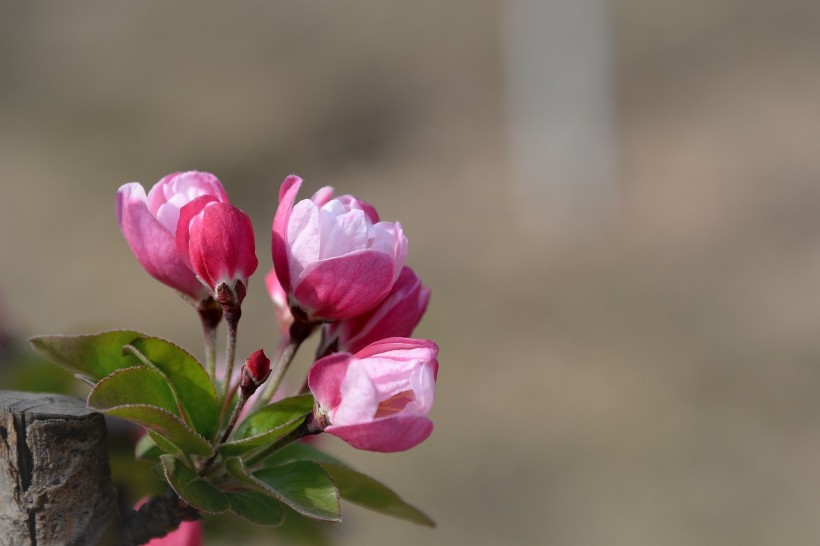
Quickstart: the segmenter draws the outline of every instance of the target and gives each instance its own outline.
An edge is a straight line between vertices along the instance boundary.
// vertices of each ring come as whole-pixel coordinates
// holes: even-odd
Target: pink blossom
[[[355,354],[337,353],[321,359],[312,366],[308,378],[309,386],[318,403],[319,418],[330,424],[323,430],[344,440],[354,447],[371,451],[390,452],[406,450],[427,439],[434,426],[427,416],[433,403],[438,366],[437,358],[438,348],[432,341],[403,338],[390,338],[370,344]]]
[[[270,270],[265,279],[266,286],[274,307],[274,311],[282,339],[287,339],[289,336],[290,325],[294,322],[294,318],[289,308],[287,294],[282,287],[274,270]]]
[[[184,258],[179,255],[175,241],[175,236],[180,209],[194,199],[201,196],[209,196],[219,202],[228,203],[228,198],[219,180],[210,173],[192,171],[183,173],[174,173],[166,176],[156,183],[146,195],[144,188],[138,183],[134,182],[121,186],[116,195],[116,216],[122,232],[137,259],[151,276],[187,296],[196,303],[208,296],[208,292],[186,264]]]
[[[293,174],[285,179],[280,189],[279,204],[274,220],[272,250],[274,265],[281,285],[288,294],[291,302],[305,312],[310,320],[338,320],[351,318],[371,310],[386,297],[403,267],[407,252],[407,241],[399,223],[381,222],[374,208],[367,203],[350,196],[332,197],[332,188],[323,188],[310,199],[294,202],[302,180]]]
[[[430,296],[430,289],[423,286],[419,277],[406,265],[402,270],[390,293],[377,307],[366,314],[327,325],[329,340],[337,339],[338,343],[338,351],[355,352],[376,341],[391,337],[409,337],[420,321],[427,307]]]
[[[255,271],[258,264],[256,256],[253,230],[250,218],[241,210],[229,204],[221,202],[209,196],[202,196],[190,202],[181,209],[176,233],[177,249],[200,280],[216,293],[217,287],[224,283],[232,290],[239,292],[239,302],[243,298],[248,279]],[[241,289],[237,287],[237,282],[242,284]]]

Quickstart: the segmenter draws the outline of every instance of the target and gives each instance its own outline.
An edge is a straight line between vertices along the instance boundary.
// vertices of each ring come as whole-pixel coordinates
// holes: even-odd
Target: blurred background
[[[439,521],[437,530],[420,528],[345,505],[345,523],[324,529],[324,542],[341,545],[644,545],[810,544],[820,541],[820,40],[820,3],[813,1],[506,0],[291,2],[0,2],[0,321],[3,352],[0,386],[63,384],[60,371],[37,365],[24,340],[28,335],[130,328],[165,337],[201,355],[199,324],[187,304],[143,272],[117,229],[113,205],[116,188],[132,180],[149,186],[170,171],[196,169],[214,172],[255,224],[260,270],[253,276],[240,327],[239,355],[277,347],[276,323],[262,281],[270,265],[270,229],[280,180],[293,171],[306,179],[305,195],[326,184],[374,203],[385,220],[400,220],[411,242],[408,262],[432,289],[431,307],[416,336],[433,338],[441,347],[434,435],[413,451],[391,455],[366,454],[330,438],[326,449],[384,482]],[[206,544],[236,543],[232,519],[210,524],[217,536]],[[263,531],[243,544],[274,544],[275,531]],[[302,358],[289,380],[298,384],[309,362]]]

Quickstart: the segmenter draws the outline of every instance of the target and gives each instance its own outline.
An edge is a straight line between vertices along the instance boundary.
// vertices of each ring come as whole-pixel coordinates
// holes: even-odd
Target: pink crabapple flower
[[[196,274],[202,282],[210,288],[212,294],[216,295],[219,286],[224,283],[238,296],[238,302],[241,303],[249,278],[256,270],[258,263],[255,253],[254,233],[250,219],[242,210],[209,196],[202,196],[191,201],[181,209],[176,233],[177,250],[184,258],[186,263]]]
[[[399,223],[381,222],[375,209],[369,204],[348,195],[333,198],[333,190],[329,187],[322,188],[310,199],[294,202],[302,181],[298,176],[292,175],[286,178],[280,187],[279,204],[273,223],[272,256],[278,278],[290,301],[307,314],[308,320],[339,320],[351,318],[371,310],[387,296],[403,267],[407,253],[407,240]]]
[[[346,320],[336,322],[326,325],[328,340],[338,340],[338,352],[355,352],[376,341],[391,337],[409,337],[422,318],[430,299],[430,290],[422,284],[420,279],[411,268],[404,266],[391,291],[385,299],[374,309],[365,314]]]
[[[202,546],[202,520],[194,521],[182,521],[178,528],[163,537],[155,538],[146,543],[145,546]],[[142,498],[133,508],[137,509],[147,501],[147,498]]]
[[[427,416],[433,403],[438,366],[437,358],[438,348],[432,341],[403,338],[389,338],[371,344],[354,354],[336,353],[318,360],[309,371],[308,379],[309,387],[317,402],[318,419],[327,425],[323,430],[338,437],[356,448],[381,452],[393,452],[406,450],[425,440],[432,433],[433,423]]]
[[[287,294],[282,287],[279,281],[275,270],[271,270],[265,278],[266,287],[273,304],[278,327],[282,340],[287,340],[289,336],[290,325],[294,322],[294,318],[289,308]]]
[[[199,196],[209,196],[219,202],[230,203],[220,181],[214,175],[204,172],[191,171],[169,174],[156,183],[146,195],[144,188],[137,182],[123,184],[116,193],[116,214],[119,226],[134,255],[152,277],[182,293],[196,303],[208,297],[208,292],[187,265],[183,257],[179,255],[175,241],[176,228],[181,208]]]

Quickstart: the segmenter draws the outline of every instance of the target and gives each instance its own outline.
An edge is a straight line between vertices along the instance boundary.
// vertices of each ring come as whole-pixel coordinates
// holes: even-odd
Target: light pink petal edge
[[[302,179],[295,175],[289,175],[281,184],[279,194],[279,204],[276,211],[272,227],[272,259],[281,285],[287,293],[291,293],[291,283],[287,249],[287,229],[288,223],[296,196],[302,183]]]
[[[338,437],[350,444],[354,448],[385,453],[403,451],[407,450],[417,445],[429,437],[434,427],[432,422],[429,418],[422,416],[399,416],[364,424],[343,426],[328,426],[325,431]]]

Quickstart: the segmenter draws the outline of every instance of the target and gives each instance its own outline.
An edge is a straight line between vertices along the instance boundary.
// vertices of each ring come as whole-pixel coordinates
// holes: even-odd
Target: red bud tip
[[[267,377],[270,371],[270,361],[266,356],[263,350],[260,349],[249,356],[246,362],[247,369],[252,378],[258,382],[264,381]]]

